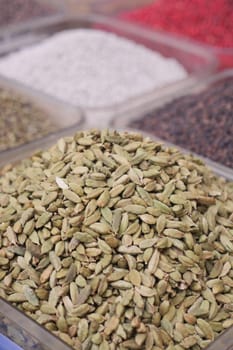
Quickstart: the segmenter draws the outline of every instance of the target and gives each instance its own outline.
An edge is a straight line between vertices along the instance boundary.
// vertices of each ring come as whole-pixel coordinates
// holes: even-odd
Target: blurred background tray
[[[82,111],[77,108],[62,102],[61,101],[34,90],[26,87],[17,82],[14,82],[6,78],[0,77],[0,87],[8,91],[12,92],[12,94],[21,97],[25,101],[27,101],[44,112],[45,114],[56,127],[56,130],[40,138],[15,147],[0,151],[0,166],[10,161],[14,161],[26,156],[37,149],[53,143],[59,138],[65,135],[73,134],[77,130],[81,128],[85,120]],[[16,120],[18,117],[18,126],[20,123],[20,115],[16,114]]]
[[[214,55],[205,50],[202,46],[194,45],[182,40],[174,40],[172,36],[141,28],[116,19],[98,15],[77,15],[73,16],[63,15],[57,15],[32,21],[24,24],[14,25],[3,30],[0,34],[6,38],[0,45],[0,56],[4,56],[23,48],[23,47],[37,43],[46,38],[60,31],[75,28],[96,28],[111,32],[128,39],[130,39],[162,54],[167,57],[173,57],[182,64],[188,73],[187,78],[154,90],[113,106],[104,108],[83,108],[86,114],[88,125],[93,126],[108,126],[111,118],[116,117],[121,113],[127,113],[136,108],[149,104],[161,96],[169,94],[191,85],[202,76],[207,76],[217,69],[217,61]]]

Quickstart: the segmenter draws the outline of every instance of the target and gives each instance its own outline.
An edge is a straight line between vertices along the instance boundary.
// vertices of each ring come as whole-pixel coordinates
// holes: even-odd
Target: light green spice
[[[15,166],[2,168],[0,180],[0,295],[76,349],[146,349],[181,349],[199,350],[205,347],[223,331],[232,325],[233,313],[233,197],[232,184],[214,176],[201,161],[189,155],[184,155],[172,148],[168,148],[136,134],[93,130],[76,133],[73,137],[66,137],[48,150],[39,152]],[[122,157],[127,160],[127,165],[122,163]]]

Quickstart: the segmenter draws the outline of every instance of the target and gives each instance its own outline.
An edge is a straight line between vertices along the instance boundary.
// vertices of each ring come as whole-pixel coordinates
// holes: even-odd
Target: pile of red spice
[[[179,34],[190,37],[198,41],[215,46],[226,48],[233,47],[233,0],[155,0],[152,4],[121,15],[122,18],[153,28],[165,30],[169,32]]]

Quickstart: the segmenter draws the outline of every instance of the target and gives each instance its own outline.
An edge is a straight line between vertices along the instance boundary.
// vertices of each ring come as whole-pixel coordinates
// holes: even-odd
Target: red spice
[[[233,0],[156,0],[152,4],[136,10],[123,14],[121,17],[128,20],[154,28],[165,30],[169,32],[185,35],[202,42],[212,45],[226,48],[229,47],[233,47]]]

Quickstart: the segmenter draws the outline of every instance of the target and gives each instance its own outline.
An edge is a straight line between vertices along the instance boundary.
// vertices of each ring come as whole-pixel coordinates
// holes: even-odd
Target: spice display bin
[[[4,343],[0,345],[0,350],[72,350],[70,347],[40,325],[31,319],[19,310],[0,297],[0,342],[2,334],[6,339]],[[233,350],[233,336],[232,338],[233,327],[228,329],[206,348],[206,350]],[[219,165],[212,163],[210,166],[215,173],[221,175],[227,179],[233,180],[233,171],[231,174],[222,172],[224,169]],[[20,158],[25,158],[28,153],[33,150],[30,149],[22,152]],[[51,140],[45,140],[42,147],[47,147],[51,142]],[[10,340],[14,345],[2,349],[1,345],[12,344],[7,341]],[[143,133],[144,137],[148,136],[155,140],[157,139],[147,133]],[[15,159],[8,158],[8,163],[12,163]],[[123,131],[134,131],[136,130],[123,128]],[[40,144],[41,148],[42,144]]]
[[[13,161],[22,158],[22,155],[26,155],[38,148],[41,148],[45,145],[51,144],[64,135],[72,134],[74,131],[79,129],[84,122],[84,117],[82,111],[70,105],[68,105],[56,99],[34,90],[26,87],[17,82],[14,82],[6,78],[0,77],[0,88],[5,89],[20,97],[24,100],[27,101],[44,112],[47,117],[51,119],[51,122],[57,126],[56,131],[48,133],[47,135],[27,143],[1,151],[0,152],[0,166],[9,161],[9,160]],[[20,115],[18,115],[17,123],[20,124]]]
[[[141,108],[145,105],[150,104],[154,99],[166,94],[168,94],[191,85],[202,76],[207,76],[217,69],[217,61],[214,55],[203,48],[202,46],[191,44],[186,41],[175,39],[170,35],[144,29],[120,20],[100,15],[89,15],[76,15],[72,16],[64,15],[57,15],[27,23],[9,27],[8,29],[0,33],[7,38],[0,46],[0,56],[4,56],[8,54],[38,42],[60,31],[77,28],[92,28],[104,30],[108,32],[112,32],[122,37],[130,39],[152,50],[160,52],[164,57],[172,57],[181,63],[188,73],[187,77],[175,83],[169,84],[161,88],[157,88],[145,94],[137,96],[122,103],[116,104],[110,107],[92,108],[87,108],[83,107],[87,120],[88,125],[102,127],[108,126],[111,118],[116,117],[121,113],[127,113],[132,109]]]
[[[160,98],[156,98],[152,103],[149,103],[141,108],[136,108],[128,113],[123,113],[117,118],[113,118],[111,122],[111,128],[129,129],[131,122],[135,121],[141,118],[149,113],[154,113],[159,109],[167,104],[172,102],[181,97],[188,95],[194,95],[223,80],[229,78],[233,78],[233,68],[216,74],[210,77],[202,79],[195,84],[191,87],[184,89],[178,90],[175,92],[170,94],[161,94]],[[195,154],[201,158],[205,161],[207,165],[211,167],[217,175],[222,176],[232,181],[233,181],[233,169],[212,160],[206,157],[201,154]],[[172,143],[167,140],[162,140],[155,135],[150,134],[150,138],[160,140],[166,144],[174,146],[180,149],[186,153],[195,153],[188,149]],[[143,132],[143,128],[138,131]],[[131,128],[135,130],[135,126]]]
[[[0,297],[0,341],[2,333],[6,340],[0,344],[0,350],[71,350],[73,349],[49,332],[44,328],[33,321],[2,299]],[[228,329],[206,348],[206,350],[233,350],[233,339],[232,334],[233,330],[233,326]]]
[[[0,297],[0,340],[1,342],[1,335],[5,336],[5,341],[2,345],[0,342],[0,350],[71,350],[73,349],[63,342],[58,338],[10,304]],[[233,350],[233,326],[228,329],[206,348],[206,350]],[[205,159],[210,168],[218,175],[233,181],[233,172],[218,164]],[[144,137],[148,136],[155,140],[160,141],[153,136],[143,132]],[[24,158],[28,152],[21,154],[21,158]],[[123,131],[136,131],[128,128]],[[49,142],[43,145],[45,148],[51,142]],[[1,345],[8,346],[1,348]],[[168,145],[170,143],[164,142],[164,143]],[[11,162],[10,158],[7,162]],[[12,343],[8,343],[9,339]],[[185,150],[183,151],[187,152],[189,151]]]

